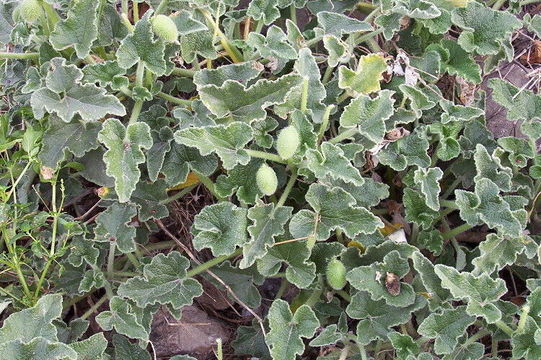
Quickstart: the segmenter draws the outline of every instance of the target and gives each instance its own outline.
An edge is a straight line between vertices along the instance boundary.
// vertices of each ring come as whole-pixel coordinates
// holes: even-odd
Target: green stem
[[[519,6],[523,6],[536,3],[540,2],[541,0],[524,0],[520,2],[519,1]]]
[[[160,92],[156,95],[170,102],[175,104],[187,106],[191,106],[192,105],[192,101],[190,100],[188,100],[177,98],[171,95],[167,94],[163,92]]]
[[[282,278],[279,289],[278,290],[275,297],[275,301],[277,299],[281,299],[285,292],[289,283],[289,282],[286,278]]]
[[[173,195],[167,198],[160,201],[159,204],[164,205],[165,205],[174,201],[180,198],[181,198],[190,192],[196,185],[191,185],[193,186],[189,186],[179,191]]]
[[[344,91],[336,100],[337,104],[340,104],[346,100],[350,97],[351,97],[351,95],[348,91]]]
[[[464,348],[468,347],[469,345],[486,336],[490,334],[491,334],[491,332],[485,329],[479,331],[467,339],[463,345],[461,346]]]
[[[459,209],[459,207],[457,206],[455,201],[451,200],[446,200],[440,199],[440,204],[441,206],[453,209]]]
[[[211,25],[216,33],[219,37],[222,45],[224,49],[233,61],[234,63],[243,62],[244,60],[242,55],[236,47],[231,44],[226,36],[221,30],[217,22],[207,10],[203,9],[199,9],[199,10]]]
[[[361,357],[362,360],[368,360],[368,359],[365,347],[364,345],[357,343]]]
[[[242,254],[242,248],[239,248],[231,254],[227,255],[223,255],[215,258],[199,265],[187,272],[186,276],[189,277],[193,277],[209,269],[214,266],[219,264],[229,259],[237,256],[241,254]]]
[[[493,6],[492,8],[495,10],[499,10],[505,3],[508,0],[498,0]]]
[[[226,199],[225,198],[221,196],[216,192],[214,184],[210,178],[199,173],[196,173],[198,178],[200,181],[214,197],[221,201]]]
[[[40,54],[36,52],[26,53],[18,53],[4,52],[0,52],[0,59],[34,59],[39,58]]]
[[[319,36],[316,37],[306,41],[305,45],[308,47],[310,47],[316,44],[323,39]]]
[[[351,297],[346,291],[342,290],[336,290],[335,293],[339,295],[341,297],[348,302],[351,302]]]
[[[161,13],[165,10],[167,5],[169,1],[170,0],[162,0],[158,6],[155,11],[154,16]]]
[[[349,129],[341,133],[337,136],[329,140],[330,143],[334,144],[338,143],[355,135],[359,133],[358,129],[355,127],[356,128]]]
[[[132,1],[132,10],[134,23],[137,23],[139,20],[139,11],[138,2],[136,1]]]
[[[111,241],[109,251],[107,265],[107,272],[110,273],[114,272],[114,265],[115,255],[116,243],[115,241]]]
[[[449,186],[441,197],[441,199],[446,199],[452,194],[456,187],[460,184],[462,180],[460,178],[456,178]]]
[[[137,100],[139,101],[136,101],[132,109],[131,115],[128,123],[131,124],[136,123],[138,119],[141,112],[142,108],[144,102],[141,100]]]
[[[217,345],[217,355],[216,353],[217,360],[223,360],[223,349],[222,342],[221,338],[217,338],[219,339],[216,339]]]
[[[298,175],[297,169],[293,167],[291,170],[292,173],[286,186],[283,193],[282,194],[276,205],[276,207],[278,207],[283,206],[289,195],[297,179]]]
[[[99,307],[108,300],[108,296],[106,295],[101,298],[84,313],[80,318],[81,319],[85,320],[89,317],[95,312],[96,312]]]
[[[177,76],[188,77],[193,78],[195,71],[190,69],[176,68],[175,67],[171,73],[171,74]]]
[[[293,21],[296,25],[297,23],[297,10],[294,3],[293,2],[290,6],[290,17],[291,21]]]
[[[526,324],[526,321],[529,315],[530,310],[530,306],[527,304],[523,306],[521,313],[520,318],[516,331],[517,333],[521,333],[523,330]]]
[[[121,9],[122,13],[126,14],[127,15],[129,10],[128,9],[128,0],[122,0],[121,3]]]
[[[249,156],[259,158],[276,162],[284,164],[287,164],[287,161],[284,160],[277,155],[257,150],[247,149],[245,149]]]
[[[308,97],[309,85],[309,81],[306,77],[303,81],[302,88],[301,100],[300,107],[301,112],[306,113],[307,109]]]
[[[131,253],[127,253],[126,255],[129,261],[134,265],[135,269],[138,269],[140,267],[140,263],[136,256],[135,255]]]
[[[108,278],[121,277],[129,277],[140,276],[141,274],[137,272],[118,271],[114,271],[116,272],[108,273],[110,272],[105,272],[105,274]]]
[[[328,66],[325,71],[322,79],[322,83],[324,84],[328,83],[332,76],[334,69],[334,67],[330,66]]]
[[[502,321],[503,320],[499,320],[494,323],[500,330],[501,330],[511,337],[513,334],[514,330]]]
[[[262,32],[261,31],[264,25],[263,19],[259,19],[261,20],[258,20],[256,27],[254,31],[254,32],[258,34]]]
[[[53,215],[53,219],[51,235],[51,247],[48,256],[47,261],[43,269],[40,277],[37,284],[34,294],[34,300],[37,301],[42,287],[49,269],[55,258],[56,252],[57,233],[58,225],[58,221],[60,214],[57,207],[56,201],[57,187],[56,180],[51,183],[52,188],[51,197],[51,204]]]
[[[378,8],[378,6],[371,3],[363,2],[358,2],[356,5],[360,12],[364,13],[368,13],[368,14],[372,12],[376,9]]]
[[[361,35],[357,38],[355,39],[355,43],[358,44],[368,41],[376,36],[380,34],[384,31],[384,28],[380,28],[371,32]]]
[[[442,234],[443,240],[446,240],[454,238],[454,237],[463,232],[467,231],[473,227],[473,226],[470,225],[466,223],[463,224],[447,232],[443,233]]]
[[[327,106],[324,112],[322,119],[322,123],[318,132],[318,143],[320,142],[324,135],[328,127],[329,123],[330,115],[335,106],[334,105],[331,105]]]

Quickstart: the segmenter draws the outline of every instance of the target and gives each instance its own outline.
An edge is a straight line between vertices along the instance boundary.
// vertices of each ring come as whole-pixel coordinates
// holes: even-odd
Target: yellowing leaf
[[[356,72],[344,66],[339,67],[339,87],[356,93],[367,94],[381,90],[380,89],[380,82],[383,78],[383,74],[387,68],[387,64],[385,58],[382,56],[375,53],[360,57]]]
[[[191,186],[196,184],[200,182],[198,177],[194,172],[190,172],[187,178],[184,182],[169,188],[166,190],[180,190]]]

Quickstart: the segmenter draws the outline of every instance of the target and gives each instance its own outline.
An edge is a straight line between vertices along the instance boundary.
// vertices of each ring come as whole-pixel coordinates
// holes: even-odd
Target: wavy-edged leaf
[[[474,226],[482,221],[491,228],[497,228],[503,235],[517,236],[521,235],[523,228],[520,220],[516,218],[514,212],[512,212],[509,203],[505,201],[499,193],[499,188],[494,182],[486,178],[482,178],[477,181],[474,193],[461,190],[455,190],[456,202],[459,208],[462,219]]]
[[[500,320],[502,313],[493,303],[497,301],[507,290],[505,283],[502,279],[492,279],[487,273],[475,276],[470,273],[464,272],[460,273],[454,268],[441,264],[435,265],[435,272],[442,281],[442,286],[450,291],[455,299],[467,300],[468,304],[466,310],[468,314],[475,316],[483,316],[490,324]]]
[[[319,325],[319,321],[311,308],[305,304],[301,306],[292,314],[288,303],[279,299],[274,301],[269,310],[268,316],[270,329],[266,336],[266,342],[270,348],[271,355],[274,359],[293,360],[304,351],[304,344],[301,338],[311,338]]]
[[[145,156],[142,149],[150,149],[152,146],[152,139],[149,126],[145,123],[138,122],[130,124],[126,127],[117,119],[111,118],[104,123],[102,128],[98,135],[98,140],[106,146],[108,150],[105,153],[103,159],[106,165],[106,174],[115,179],[115,190],[118,196],[120,202],[127,202],[135,188],[141,174],[138,166],[145,162]]]
[[[346,128],[357,126],[360,134],[366,137],[371,141],[378,144],[382,141],[387,130],[385,121],[389,119],[394,114],[394,100],[392,97],[395,92],[388,90],[383,90],[378,93],[377,97],[373,98],[367,95],[361,95],[353,100],[345,108],[340,118],[340,125]]]
[[[337,180],[339,180],[359,186],[363,184],[364,180],[357,168],[353,166],[349,159],[344,156],[344,152],[337,146],[328,142],[321,143],[320,151],[313,149],[308,150],[305,155],[306,159],[305,165],[309,170],[315,174],[316,178],[321,179],[328,177]]]
[[[95,149],[99,146],[97,139],[98,133],[101,129],[101,123],[84,123],[76,120],[69,123],[65,123],[55,116],[49,116],[49,126],[43,135],[41,151],[39,152],[38,157],[42,164],[55,170],[61,161],[65,160],[68,152],[78,157],[82,157],[88,151]]]
[[[243,246],[243,258],[239,264],[240,268],[246,268],[252,265],[258,259],[264,257],[267,253],[269,247],[274,243],[276,236],[282,235],[285,231],[285,225],[291,217],[293,208],[285,206],[276,207],[272,204],[259,205],[252,207],[248,210],[247,217],[254,223],[247,228],[250,236],[248,241]]]
[[[136,206],[130,203],[119,203],[115,202],[96,217],[95,240],[105,242],[114,241],[121,252],[126,253],[133,252],[135,249],[135,243],[136,227],[128,225],[137,214],[137,210]]]
[[[126,36],[123,40],[117,51],[117,60],[120,67],[127,69],[140,62],[150,71],[159,76],[166,74],[167,67],[165,59],[165,46],[163,42],[154,40],[151,26],[150,17],[153,11],[147,11],[145,14],[135,25],[133,33]]]
[[[209,126],[204,128],[189,128],[176,131],[174,136],[177,143],[196,148],[204,156],[216,153],[222,161],[225,169],[230,170],[237,164],[245,165],[249,163],[250,157],[243,148],[247,144],[252,140],[253,134],[250,126],[244,123],[238,122],[233,122],[228,125]]]
[[[494,234],[488,234],[487,238],[479,244],[480,255],[472,261],[475,267],[473,274],[477,275],[483,273],[491,274],[495,271],[499,270],[506,266],[515,263],[517,256],[525,251],[527,244],[533,245],[533,240],[527,236],[511,237]]]
[[[402,171],[408,166],[417,165],[418,167],[425,168],[429,167],[431,162],[430,158],[427,153],[429,148],[429,143],[425,135],[418,131],[415,132],[407,136],[405,136],[390,144],[385,148],[379,152],[377,156],[382,164],[387,165],[397,171]]]
[[[368,23],[336,12],[322,11],[317,13],[317,17],[318,25],[322,28],[325,35],[333,35],[340,38],[343,34],[350,34],[361,31],[369,31],[373,30],[372,26]]]
[[[149,329],[142,325],[141,320],[132,304],[118,296],[114,296],[109,302],[109,311],[103,311],[96,316],[96,321],[102,329],[109,331],[114,328],[116,332],[132,338],[148,341],[149,337]]]
[[[426,200],[426,204],[431,210],[438,211],[440,208],[439,200],[439,196],[441,189],[439,183],[443,176],[443,172],[440,168],[436,167],[437,168],[427,168],[429,169],[418,168],[414,173],[414,180],[415,184],[419,187]]]
[[[4,322],[2,328],[0,328],[0,342],[5,343],[12,341],[19,341],[24,344],[33,340],[31,339],[38,338],[53,341],[57,341],[57,329],[52,320],[60,318],[62,310],[62,296],[58,294],[52,295],[45,295],[41,297],[33,307],[24,309],[9,316]]]
[[[70,122],[76,114],[79,114],[84,121],[90,121],[97,120],[108,114],[112,114],[122,116],[126,114],[124,106],[120,102],[114,95],[106,94],[105,89],[97,87],[92,84],[81,84],[83,73],[74,65],[66,65],[66,60],[62,58],[55,58],[51,60],[48,73],[45,80],[45,87],[42,87],[32,93],[30,101],[35,117],[39,119],[44,118],[45,112],[56,113],[64,122]]]
[[[229,202],[222,202],[220,203],[207,206],[199,213],[195,216],[192,228],[192,232],[194,236],[192,241],[196,249],[210,248],[214,256],[227,255],[232,253],[239,246],[243,246],[247,240],[247,209],[240,208]]]
[[[395,250],[386,255],[381,263],[376,262],[369,266],[360,266],[348,272],[346,277],[349,283],[356,289],[369,292],[372,300],[377,301],[383,298],[389,306],[405,307],[411,305],[415,300],[415,294],[411,285],[404,282],[398,282],[410,271],[407,259],[401,257],[399,253]],[[389,290],[389,285],[386,279],[392,273],[398,283],[398,291],[394,290]]]
[[[361,56],[356,71],[354,71],[344,66],[339,67],[339,80],[338,84],[341,89],[345,89],[357,94],[367,94],[381,90],[380,89],[380,82],[383,78],[383,74],[387,69],[387,65],[384,57],[377,54],[368,54],[370,55]]]
[[[130,342],[130,340],[124,336],[116,334],[112,335],[112,343],[114,347],[114,360],[121,360],[125,359],[136,360],[151,360],[150,354],[144,349],[139,346],[139,344]]]
[[[409,322],[411,313],[426,306],[426,300],[421,296],[417,295],[414,302],[410,305],[405,307],[397,307],[389,305],[383,300],[375,301],[371,299],[371,295],[367,292],[363,291],[359,291],[353,295],[351,300],[346,309],[347,315],[354,319],[360,319],[356,329],[357,339],[361,344],[367,345],[372,341],[378,339],[385,340],[390,332],[392,331],[392,327]]]
[[[203,292],[200,284],[195,280],[190,278],[186,278],[186,270],[190,265],[189,260],[176,251],[174,251],[166,255],[161,253],[153,257],[150,263],[144,266],[143,271],[143,276],[135,277],[129,279],[119,287],[118,294],[136,302],[138,306],[143,307],[157,303],[162,305],[169,304],[175,309],[180,309],[182,306],[191,304],[194,297],[200,296]]]
[[[68,346],[62,343],[50,341],[41,337],[37,337],[26,343],[19,340],[10,341],[0,344],[0,350],[2,353],[2,358],[6,360],[17,360],[21,359],[30,360],[40,360],[44,359],[51,360],[63,360],[67,359],[72,360],[78,359],[78,356],[76,352]]]
[[[450,354],[455,348],[457,346],[458,338],[463,335],[467,327],[475,321],[475,317],[468,315],[465,310],[465,306],[461,306],[450,309],[445,309],[440,313],[432,313],[420,324],[418,331],[421,335],[435,339],[435,352],[439,354]]]
[[[305,242],[292,242],[271,247],[267,254],[262,258],[257,261],[257,268],[260,273],[267,277],[272,276],[279,272],[283,263],[287,264],[286,275],[286,279],[293,284],[302,289],[307,288],[311,285],[315,278],[316,274],[316,268],[314,263],[309,261],[310,253]]]
[[[521,21],[510,13],[501,11],[496,11],[482,4],[475,1],[470,1],[467,7],[456,9],[452,14],[452,22],[459,27],[463,29],[458,39],[458,44],[465,50],[469,52],[475,52],[480,55],[492,55],[497,54],[500,49],[502,41],[506,39],[513,31],[522,26]]]
[[[55,50],[63,50],[73,46],[79,59],[83,59],[89,54],[92,44],[98,37],[98,21],[97,10],[100,3],[94,0],[73,0],[66,19],[62,20],[56,24],[54,31],[50,34],[50,41]]]
[[[312,184],[307,192],[305,197],[308,202],[314,211],[302,210],[295,214],[291,220],[289,229],[294,237],[304,237],[314,233],[319,240],[325,240],[329,238],[331,231],[337,229],[341,229],[348,237],[352,238],[359,234],[369,234],[374,232],[383,225],[380,219],[374,216],[371,212],[364,208],[355,206],[356,200],[344,190],[336,187],[331,188],[321,184]]]
[[[265,118],[266,114],[265,108],[274,105],[282,103],[285,101],[291,89],[301,84],[302,79],[299,75],[293,74],[288,74],[274,80],[261,79],[254,84],[247,88],[242,84],[233,80],[227,80],[220,86],[212,85],[206,85],[199,88],[199,94],[203,103],[213,114],[221,118],[229,116],[236,120],[247,122]]]
[[[77,354],[77,360],[105,360],[105,351],[107,348],[108,342],[102,333],[98,333],[93,335],[87,339],[80,341],[72,343],[69,345]]]

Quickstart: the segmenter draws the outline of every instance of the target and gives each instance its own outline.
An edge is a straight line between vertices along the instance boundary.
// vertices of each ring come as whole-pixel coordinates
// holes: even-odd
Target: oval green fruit
[[[17,14],[19,16],[26,22],[34,22],[40,18],[43,14],[43,10],[41,4],[36,0],[23,0],[18,7]]]
[[[343,289],[347,282],[346,277],[346,269],[344,265],[339,259],[334,259],[329,262],[327,266],[326,273],[327,282],[330,287],[335,290],[339,290]]]
[[[175,42],[178,37],[178,30],[175,24],[172,19],[167,16],[160,14],[155,17],[152,21],[152,27],[155,34],[162,39],[167,42]]]
[[[295,127],[291,125],[283,129],[282,129],[278,136],[276,144],[276,148],[279,155],[282,159],[286,160],[292,157],[295,153],[300,145],[300,137],[298,132]]]
[[[275,193],[277,188],[278,182],[277,177],[275,171],[271,167],[264,163],[263,163],[256,173],[256,182],[260,190],[264,195],[269,196]]]

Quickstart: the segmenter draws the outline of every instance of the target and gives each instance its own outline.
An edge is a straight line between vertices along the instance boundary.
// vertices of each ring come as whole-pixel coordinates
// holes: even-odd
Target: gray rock
[[[152,342],[158,358],[169,358],[175,355],[182,354],[187,354],[202,360],[211,356],[216,345],[216,339],[221,338],[223,343],[227,343],[230,337],[230,331],[224,323],[217,319],[210,317],[206,313],[196,306],[185,306],[182,311],[182,316],[180,320],[176,320],[167,310],[162,309],[155,314],[152,325],[152,329],[150,339]]]

